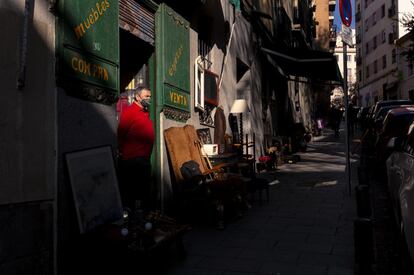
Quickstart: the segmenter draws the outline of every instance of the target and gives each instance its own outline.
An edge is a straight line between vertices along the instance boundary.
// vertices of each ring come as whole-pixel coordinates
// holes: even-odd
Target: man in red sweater
[[[133,103],[123,111],[120,117],[118,128],[118,146],[120,155],[119,164],[119,180],[121,197],[124,205],[131,208],[135,207],[135,202],[140,200],[142,208],[149,210],[151,202],[151,171],[150,158],[154,142],[155,136],[153,125],[148,113],[151,102],[151,91],[145,87],[137,87],[133,94]]]

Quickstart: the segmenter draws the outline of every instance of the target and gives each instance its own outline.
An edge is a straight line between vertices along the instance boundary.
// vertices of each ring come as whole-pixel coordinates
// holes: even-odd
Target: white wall
[[[402,18],[403,20],[404,16],[408,16],[412,17],[414,10],[414,6],[412,2],[407,0],[398,0],[398,25],[398,31],[399,33],[398,38],[400,38],[404,36],[407,32],[407,31],[403,25],[402,24]]]

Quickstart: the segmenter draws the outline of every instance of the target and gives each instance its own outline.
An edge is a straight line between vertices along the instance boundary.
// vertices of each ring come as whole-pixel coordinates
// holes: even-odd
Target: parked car
[[[370,113],[369,117],[373,120],[376,114],[379,109],[385,106],[400,105],[410,105],[414,103],[410,100],[406,99],[400,99],[398,100],[386,100],[378,101],[373,107],[370,111]]]
[[[410,125],[414,120],[414,107],[401,107],[394,109],[390,110],[386,116],[383,123],[383,128],[379,132],[377,136],[375,147],[375,155],[377,163],[380,169],[385,167],[385,162],[392,150],[387,146],[390,139],[394,137],[400,137],[404,136],[407,130]]]
[[[364,122],[365,132],[361,140],[361,146],[367,154],[371,156],[376,153],[377,148],[376,143],[378,143],[378,131],[374,120],[375,116],[379,109],[385,106],[400,105],[407,104],[414,104],[409,100],[384,100],[376,103],[375,105],[371,106],[368,112],[367,118]],[[386,151],[386,144],[381,144],[383,151]],[[382,161],[383,163],[386,161]]]
[[[374,114],[374,118],[375,126],[376,130],[380,132],[383,126],[383,122],[384,122],[386,116],[390,110],[399,108],[404,107],[414,107],[414,105],[387,105],[389,106],[384,106],[377,110],[376,114]]]
[[[407,132],[402,138],[397,137],[393,137],[390,141],[388,145],[393,151],[386,162],[386,167],[388,182],[388,186],[396,220],[403,238],[408,249],[412,262],[414,262],[414,180],[414,123],[412,123]]]

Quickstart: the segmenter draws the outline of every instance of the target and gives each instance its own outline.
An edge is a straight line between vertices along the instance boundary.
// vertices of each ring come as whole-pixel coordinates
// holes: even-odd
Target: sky
[[[339,0],[336,0],[335,12],[334,17],[334,24],[336,24],[338,32],[339,31],[341,30],[341,26],[342,24],[339,12]],[[354,29],[355,29],[355,8],[356,10],[355,4],[355,0],[351,0],[352,12],[352,17],[351,28]]]

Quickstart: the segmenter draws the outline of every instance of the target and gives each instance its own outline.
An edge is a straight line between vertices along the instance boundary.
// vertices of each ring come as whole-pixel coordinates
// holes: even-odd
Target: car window
[[[407,133],[408,128],[413,120],[414,120],[414,113],[407,113],[402,115],[396,116],[390,116],[390,112],[386,117],[385,121],[384,122],[383,129],[382,133],[388,136],[393,137],[395,136],[402,137]]]

